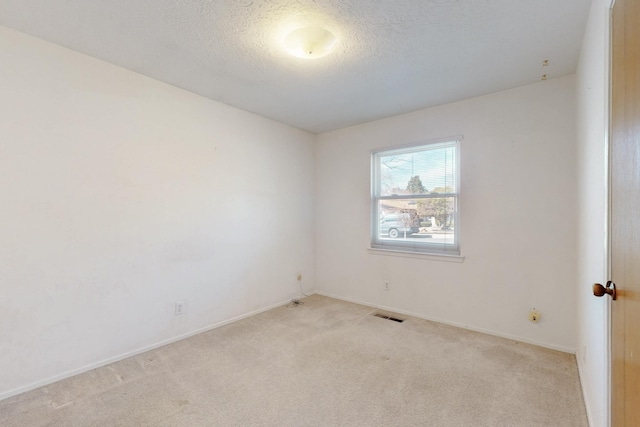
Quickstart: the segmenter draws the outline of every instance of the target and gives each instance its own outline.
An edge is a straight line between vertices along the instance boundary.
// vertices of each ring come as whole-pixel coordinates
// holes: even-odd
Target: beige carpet
[[[413,318],[401,323],[375,317],[371,308],[313,295],[303,300],[305,304],[285,306],[129,359],[0,402],[0,425],[7,426],[479,426],[587,426],[574,356],[529,345]]]

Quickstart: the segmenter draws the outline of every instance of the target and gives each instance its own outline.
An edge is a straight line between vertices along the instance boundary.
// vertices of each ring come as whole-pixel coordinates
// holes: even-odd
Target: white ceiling
[[[299,128],[318,133],[419,109],[536,82],[545,74],[551,78],[575,72],[590,0],[165,0],[0,0],[0,24],[70,48],[207,97]],[[336,50],[328,56],[313,60],[294,58],[281,48],[279,41],[287,31],[308,24],[324,26],[339,38]],[[541,66],[544,59],[549,59],[549,67]]]

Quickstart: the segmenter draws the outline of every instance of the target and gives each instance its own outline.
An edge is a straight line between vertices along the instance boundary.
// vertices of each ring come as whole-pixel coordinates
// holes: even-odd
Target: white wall
[[[598,299],[593,296],[591,286],[594,282],[605,283],[607,279],[606,256],[606,141],[608,129],[608,68],[609,0],[594,0],[592,6],[584,38],[577,74],[577,119],[578,207],[578,234],[577,251],[578,257],[576,298],[578,310],[578,362],[588,415],[592,426],[609,426],[608,332],[609,324],[609,298]]]
[[[515,89],[424,110],[320,135],[316,149],[316,289],[324,294],[384,307],[571,352],[575,351],[575,248],[576,232],[575,105],[574,76],[566,76]],[[449,136],[464,134],[461,146],[461,245],[464,262],[460,263],[375,255],[368,253],[370,221],[370,153],[372,149]],[[538,325],[528,322],[528,311],[535,306],[542,314]],[[384,292],[383,282],[389,280],[392,291]]]
[[[296,273],[303,273],[305,285],[312,289],[314,273],[313,135],[191,94],[117,67],[0,27],[0,214],[0,399],[112,359],[299,296]],[[186,300],[187,314],[174,317],[174,301]]]

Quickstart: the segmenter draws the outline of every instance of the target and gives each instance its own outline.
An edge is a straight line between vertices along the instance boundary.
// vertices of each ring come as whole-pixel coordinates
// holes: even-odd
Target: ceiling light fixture
[[[335,46],[336,42],[336,37],[329,31],[320,27],[304,27],[292,31],[285,36],[284,41],[284,46],[289,53],[300,58],[311,59],[319,58],[325,56],[331,52]]]

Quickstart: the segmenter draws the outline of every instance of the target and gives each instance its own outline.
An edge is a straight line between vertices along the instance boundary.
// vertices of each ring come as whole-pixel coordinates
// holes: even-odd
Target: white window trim
[[[461,148],[462,134],[450,137],[418,141],[407,144],[376,149],[371,152],[371,191],[370,218],[371,222],[370,233],[370,246],[367,253],[375,255],[395,256],[453,262],[464,262],[461,250],[461,230],[460,223],[461,201],[461,187],[460,178]],[[425,244],[423,248],[416,248],[414,243],[407,242],[406,245],[402,242],[388,243],[383,244],[377,243],[379,222],[377,203],[379,199],[378,192],[381,183],[376,163],[378,154],[396,151],[406,152],[415,147],[417,151],[422,151],[419,147],[430,145],[444,144],[451,143],[456,146],[456,193],[451,193],[456,195],[457,203],[454,232],[457,251],[439,251],[434,246]],[[405,198],[414,198],[412,195]],[[437,195],[441,197],[446,195]]]
[[[374,255],[385,256],[400,257],[418,259],[459,263],[464,263],[465,257],[461,255],[456,255],[440,254],[428,252],[415,252],[404,250],[395,250],[375,248],[370,247],[367,250],[369,254]]]

